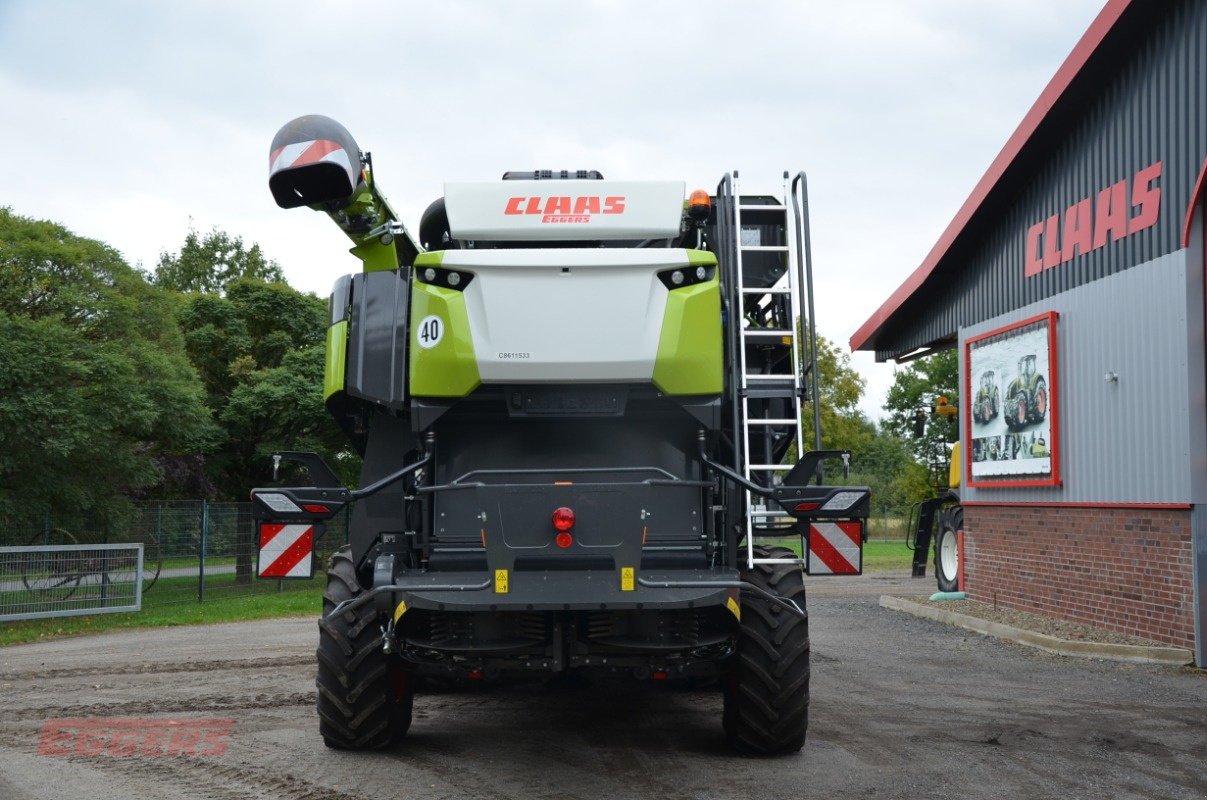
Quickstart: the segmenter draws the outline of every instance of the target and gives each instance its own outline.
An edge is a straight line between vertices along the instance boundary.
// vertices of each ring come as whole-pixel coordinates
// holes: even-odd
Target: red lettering
[[[1031,226],[1026,235],[1026,245],[1024,273],[1027,278],[1038,274],[1043,270],[1043,265],[1039,250],[1040,240],[1045,224],[1041,221]]]
[[[44,727],[39,744],[38,754],[45,756],[65,756],[71,753],[75,737],[75,733],[72,729],[63,727],[59,724],[48,720]]]
[[[182,729],[174,729],[167,750],[167,756],[184,755],[196,755],[196,748],[202,738],[202,731],[195,729]]]
[[[571,210],[571,198],[566,196],[550,196],[546,201],[544,212],[546,215],[555,214],[569,214]]]
[[[1043,269],[1050,269],[1061,264],[1061,252],[1059,242],[1060,215],[1053,215],[1046,220],[1043,238]]]
[[[612,196],[606,198],[604,201],[603,214],[620,214],[624,212],[625,208],[625,196]]]
[[[1069,261],[1076,255],[1088,253],[1092,248],[1092,210],[1089,198],[1080,201],[1066,210],[1064,218],[1064,227],[1062,241],[1062,263]]]
[[[538,215],[542,213],[541,208],[541,198],[537,197],[527,198],[527,204],[524,213],[528,215]]]
[[[169,736],[169,729],[160,727],[154,727],[147,730],[143,738],[140,751],[143,756],[160,756],[164,755],[165,749]]]
[[[575,215],[596,214],[600,213],[601,207],[600,198],[596,196],[581,196],[576,199],[573,212]]]
[[[1097,249],[1107,244],[1107,235],[1109,231],[1114,242],[1127,236],[1129,210],[1127,204],[1127,181],[1123,180],[1101,191],[1097,199],[1094,227],[1093,248]]]
[[[110,735],[106,752],[109,756],[120,757],[134,756],[138,752],[141,733],[138,729],[119,729],[115,728]]]
[[[518,215],[523,213],[520,208],[520,205],[524,199],[523,197],[510,197],[507,202],[504,213],[508,215]]]
[[[1132,198],[1132,206],[1140,211],[1130,220],[1127,231],[1129,235],[1148,228],[1155,224],[1158,218],[1160,205],[1161,189],[1152,185],[1162,174],[1163,162],[1159,161],[1139,171],[1134,178]]]
[[[101,755],[104,751],[108,736],[108,730],[80,730],[76,736],[75,756],[94,756]]]
[[[1159,218],[1162,191],[1159,184],[1163,171],[1163,161],[1158,161],[1136,172],[1132,179],[1132,189],[1129,203],[1127,178],[1101,190],[1095,199],[1085,198],[1070,205],[1063,214],[1063,229],[1058,215],[1033,224],[1027,231],[1024,258],[1024,276],[1031,277],[1060,264],[1155,225]]]

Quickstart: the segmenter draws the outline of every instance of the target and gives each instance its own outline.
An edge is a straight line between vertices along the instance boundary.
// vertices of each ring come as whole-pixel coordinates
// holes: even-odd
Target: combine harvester
[[[369,159],[340,124],[311,115],[286,124],[272,143],[269,185],[279,206],[321,210],[350,237],[364,271],[338,279],[331,297],[324,392],[326,405],[364,460],[359,489],[344,489],[315,454],[278,454],[305,463],[316,486],[254,490],[261,576],[312,575],[312,541],[324,521],[350,505],[350,542],[330,560],[318,651],[319,730],[329,747],[353,749],[385,747],[407,732],[420,679],[499,680],[573,673],[651,680],[711,677],[724,691],[723,727],[733,748],[748,754],[794,753],[806,739],[809,695],[809,638],[803,574],[858,574],[869,499],[867,488],[822,485],[823,463],[845,468],[848,452],[804,452],[801,406],[816,397],[816,372],[798,341],[802,308],[812,309],[811,287],[800,267],[809,252],[805,175],[787,180],[782,198],[740,195],[735,174],[723,177],[714,196],[674,182],[605,181],[598,172],[510,172],[494,182],[449,183],[411,236],[378,190]]]

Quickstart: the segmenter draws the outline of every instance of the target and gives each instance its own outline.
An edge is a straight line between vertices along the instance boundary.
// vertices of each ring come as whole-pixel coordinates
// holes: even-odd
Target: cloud
[[[260,244],[297,286],[323,295],[337,276],[356,269],[343,236],[312,211],[279,211],[266,190],[267,150],[276,128],[299,114],[323,113],[342,121],[368,151],[386,193],[412,229],[446,179],[493,179],[507,169],[596,168],[612,178],[685,180],[690,187],[714,188],[725,170],[740,169],[747,189],[780,192],[782,171],[809,171],[819,328],[841,346],[922,259],[1098,9],[1100,0],[989,0],[985,2],[868,0],[847,3],[698,1],[690,4],[597,0],[577,3],[444,1],[437,3],[234,2],[160,3],[143,0],[6,0],[0,6],[0,143],[9,158],[0,172],[0,202],[27,216],[49,218],[118,247],[130,261],[152,266],[162,251],[178,249],[190,224],[203,231],[215,226]],[[875,416],[892,371],[858,354],[854,362],[870,378],[864,411]]]

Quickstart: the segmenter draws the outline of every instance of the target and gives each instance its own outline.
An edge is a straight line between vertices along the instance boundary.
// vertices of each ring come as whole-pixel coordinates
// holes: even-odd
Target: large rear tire
[[[386,747],[404,736],[411,723],[413,704],[413,687],[409,675],[396,660],[384,653],[380,618],[371,603],[335,616],[330,613],[339,603],[357,596],[363,591],[357,579],[349,548],[346,544],[333,554],[329,565],[322,617],[319,621],[320,637],[316,654],[318,665],[316,684],[318,691],[317,708],[320,732],[327,746],[336,749],[362,750]]]
[[[808,723],[810,666],[809,659],[810,648],[807,616],[800,617],[758,596],[744,595],[741,607],[741,623],[735,663],[725,684],[723,727],[731,747],[744,755],[771,755],[798,752],[804,744]],[[805,610],[805,590],[801,568],[791,564],[766,564],[742,572],[742,579],[792,601]],[[795,553],[783,547],[755,548],[756,558],[795,558]]]
[[[939,592],[958,592],[959,549],[957,532],[962,525],[962,514],[955,510],[945,510],[940,515],[940,522],[935,545],[935,570]]]

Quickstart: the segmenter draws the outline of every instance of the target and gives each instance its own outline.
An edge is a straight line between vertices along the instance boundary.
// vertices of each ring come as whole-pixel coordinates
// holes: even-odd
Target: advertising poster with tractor
[[[1026,485],[1057,483],[1056,471],[1055,354],[1055,314],[1046,314],[966,340],[964,409],[969,457],[969,482],[977,486],[977,479],[987,479],[981,485],[1010,485],[1017,478]]]

